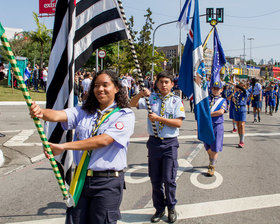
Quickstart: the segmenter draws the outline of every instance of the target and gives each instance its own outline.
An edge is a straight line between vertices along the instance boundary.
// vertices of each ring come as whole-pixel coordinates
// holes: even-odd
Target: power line
[[[226,16],[236,18],[254,18],[266,16],[280,12],[280,9],[277,9],[277,10],[270,12],[258,15],[252,16],[236,16],[225,14]]]
[[[280,46],[280,43],[275,43],[277,44],[265,45],[253,47],[251,48],[254,49],[267,48],[271,47]],[[228,52],[229,51],[239,51],[244,49],[245,48],[241,48],[239,49],[235,49],[225,50],[223,50]],[[246,48],[246,50],[249,50],[249,48]]]
[[[257,27],[247,26],[233,25],[223,24],[223,26],[236,27],[241,28],[252,29],[267,30],[280,30],[280,28],[275,28],[261,27]]]

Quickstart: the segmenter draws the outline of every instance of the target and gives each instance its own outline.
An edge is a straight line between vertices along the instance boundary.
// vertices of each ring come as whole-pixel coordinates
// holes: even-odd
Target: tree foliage
[[[47,29],[46,25],[42,23],[39,22],[38,15],[34,12],[33,11],[33,16],[36,24],[37,26],[37,30],[35,31],[31,31],[30,34],[30,38],[31,42],[36,43],[38,43],[40,46],[40,67],[44,66],[43,65],[44,56],[44,52],[46,49],[47,45],[50,45],[52,37],[51,39],[51,37],[52,31],[49,29]]]

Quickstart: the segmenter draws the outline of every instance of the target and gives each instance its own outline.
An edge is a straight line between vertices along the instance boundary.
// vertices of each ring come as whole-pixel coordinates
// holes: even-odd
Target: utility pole
[[[251,70],[251,66],[252,62],[251,64],[252,60],[252,40],[254,40],[254,38],[250,37],[252,38],[248,38],[248,39],[250,42],[250,76],[252,74]]]
[[[181,45],[181,27],[180,25],[179,32],[179,41],[178,48],[179,62],[179,66],[178,71],[179,71],[181,63],[182,54],[181,49],[182,48]],[[180,1],[180,9],[179,13],[180,13],[182,9],[181,0]],[[176,73],[177,71],[177,61],[176,63]]]

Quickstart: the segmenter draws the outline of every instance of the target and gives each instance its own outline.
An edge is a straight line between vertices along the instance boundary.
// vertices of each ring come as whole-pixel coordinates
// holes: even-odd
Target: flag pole
[[[140,85],[140,89],[142,90],[146,87],[145,86],[142,73],[140,68],[139,61],[138,61],[134,45],[134,42],[130,35],[129,35],[128,39],[131,50],[136,68],[139,80]],[[126,17],[123,6],[122,7],[122,2],[121,0],[117,0],[122,18],[125,24],[127,30],[130,34],[130,31],[128,27],[128,23]],[[145,101],[147,106],[148,112],[149,114],[153,113],[151,109],[150,103],[148,97],[145,97]],[[155,138],[156,137],[158,137],[157,129],[155,123],[156,122],[152,122],[152,126]]]
[[[72,206],[72,201],[70,196],[69,195],[62,178],[52,152],[49,144],[48,143],[47,139],[40,121],[36,116],[33,120],[39,134],[45,151],[49,154],[50,158],[49,160],[59,185],[61,191],[64,198],[64,200],[68,200],[66,202],[68,206]],[[8,56],[9,60],[9,61],[14,72],[20,88],[22,92],[24,98],[26,102],[28,107],[30,108],[32,104],[31,105],[32,101],[30,95],[24,81],[22,77],[13,53],[5,33],[3,33],[1,37],[1,40],[4,48]],[[0,24],[0,30],[2,27],[1,22]]]
[[[214,29],[214,27],[212,27],[212,28],[208,34],[202,46],[203,46],[203,49],[205,49],[207,43]]]

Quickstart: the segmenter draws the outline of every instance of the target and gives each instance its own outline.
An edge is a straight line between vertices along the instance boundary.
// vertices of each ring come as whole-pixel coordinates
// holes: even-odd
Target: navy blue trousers
[[[77,205],[75,208],[73,207],[67,209],[66,218],[66,224],[113,224],[117,223],[117,220],[121,219],[121,215],[119,209],[122,199],[124,184],[124,174],[120,173],[119,177],[86,177],[84,187]]]
[[[177,158],[179,153],[177,153],[179,145],[177,137],[163,140],[150,136],[150,137],[147,143],[148,153],[148,159],[149,175],[151,180],[152,188],[152,196],[153,204],[155,208],[158,212],[162,212],[166,206],[170,209],[174,209],[177,202],[176,198],[176,179],[178,164]]]

